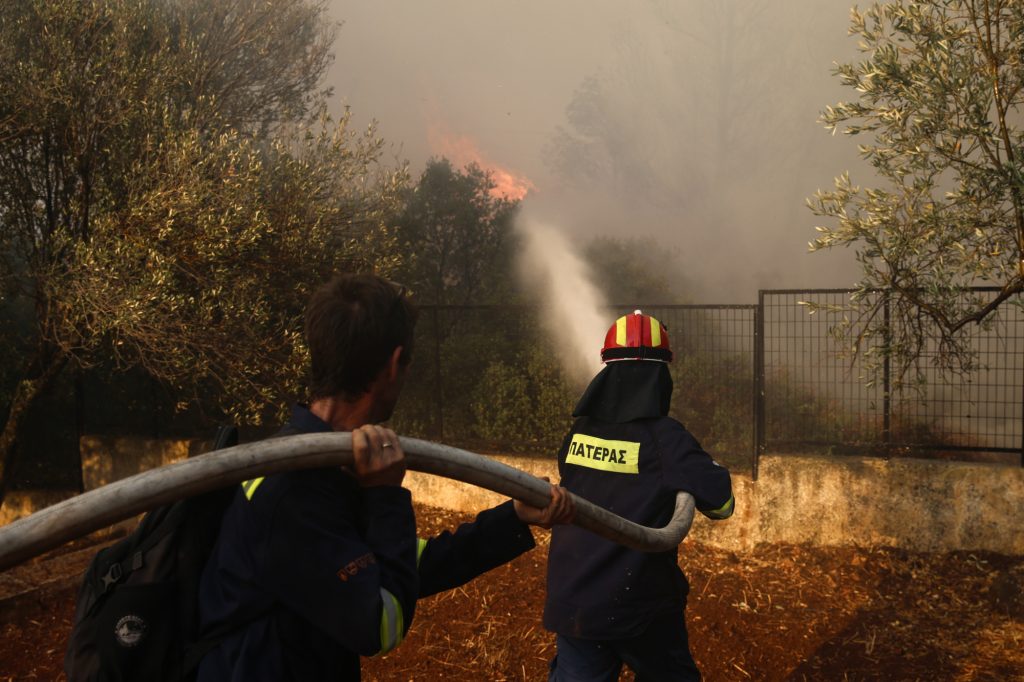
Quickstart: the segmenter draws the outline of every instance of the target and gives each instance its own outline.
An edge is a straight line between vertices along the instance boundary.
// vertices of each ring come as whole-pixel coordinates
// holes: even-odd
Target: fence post
[[[433,305],[433,312],[434,344],[435,377],[436,397],[435,401],[436,409],[437,436],[438,440],[444,440],[444,396],[441,367],[441,335],[438,305]]]
[[[891,329],[890,290],[886,288],[883,292],[884,318],[884,335],[885,353],[883,363],[883,447],[887,457],[891,452],[891,352],[892,334]]]
[[[758,290],[758,305],[754,312],[754,378],[753,405],[755,421],[754,428],[754,447],[752,467],[752,480],[758,480],[759,459],[765,448],[765,382],[764,305],[764,290]]]

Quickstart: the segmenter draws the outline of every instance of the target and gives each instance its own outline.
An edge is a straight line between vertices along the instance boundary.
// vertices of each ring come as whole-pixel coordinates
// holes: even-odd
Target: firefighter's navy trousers
[[[667,613],[655,619],[644,633],[636,637],[617,640],[588,640],[558,634],[557,639],[557,654],[550,664],[549,682],[617,682],[624,663],[635,672],[637,682],[681,681],[688,682],[699,682],[701,677],[689,649],[684,617],[684,611]]]

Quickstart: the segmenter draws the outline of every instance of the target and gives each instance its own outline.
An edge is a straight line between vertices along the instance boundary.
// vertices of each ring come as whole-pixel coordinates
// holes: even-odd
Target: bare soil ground
[[[981,553],[917,554],[891,549],[814,548],[801,546],[770,546],[740,555],[687,541],[680,551],[680,562],[692,585],[687,618],[695,657],[708,681],[759,680],[882,680],[890,682],[918,680],[995,681],[1024,680],[1024,558]],[[547,664],[554,652],[553,636],[541,627],[547,533],[537,531],[538,548],[460,589],[421,601],[408,639],[394,654],[364,661],[364,681],[545,681]],[[19,680],[64,680],[60,665],[71,621],[78,578],[97,547],[80,542],[0,575],[0,682]],[[455,526],[469,517],[428,507],[417,507],[421,536]]]

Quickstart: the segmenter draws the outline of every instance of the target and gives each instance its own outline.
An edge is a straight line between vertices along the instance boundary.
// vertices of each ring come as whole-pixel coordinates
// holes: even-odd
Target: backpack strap
[[[156,522],[154,514],[160,515],[158,510],[147,515],[143,522],[161,526],[158,531],[146,534],[145,540],[138,545],[133,552],[120,561],[111,563],[103,576],[99,577],[101,594],[105,594],[119,582],[144,565],[144,556],[179,525],[175,522],[163,523],[163,518]],[[213,451],[235,446],[239,441],[238,428],[234,425],[218,425],[211,449]],[[188,500],[181,500],[169,506],[166,512],[167,517],[173,514],[182,515],[186,513],[185,506]]]
[[[241,610],[232,617],[216,626],[207,634],[195,642],[186,646],[183,656],[182,669],[186,677],[197,669],[205,655],[214,649],[228,637],[257,620],[260,616],[270,613],[270,607],[266,606],[254,607]],[[221,425],[218,429],[212,450],[216,450],[233,446],[238,444],[239,438],[238,429],[232,425]]]
[[[219,425],[212,446],[212,450],[217,450],[237,445],[239,441],[239,433],[237,427],[233,425]]]
[[[176,529],[176,523],[162,523],[162,519],[155,522],[155,517],[148,515],[143,521],[159,527],[146,535],[145,539],[141,542],[126,556],[122,560],[111,563],[104,574],[99,577],[100,587],[100,593],[104,594],[114,587],[120,581],[144,566],[144,555],[169,534]],[[181,503],[175,503],[166,512],[166,517],[174,514],[181,515],[183,512]]]

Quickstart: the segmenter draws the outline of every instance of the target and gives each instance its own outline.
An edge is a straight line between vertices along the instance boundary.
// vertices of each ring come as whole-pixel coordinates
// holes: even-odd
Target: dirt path
[[[864,550],[775,546],[740,555],[686,542],[679,560],[691,582],[688,623],[695,656],[708,681],[759,680],[882,680],[890,682],[917,680],[1024,681],[1024,558],[962,552],[938,555],[914,554],[888,549]],[[540,547],[465,587],[421,601],[411,633],[400,649],[385,657],[364,661],[364,679],[371,682],[436,680],[457,681],[546,680],[546,665],[553,653],[553,636],[540,626],[547,534],[539,531]],[[0,576],[0,680],[62,680],[61,661],[74,605],[77,576],[92,553],[65,553]],[[421,534],[427,535],[465,520],[465,516],[422,506],[418,511]],[[39,576],[49,585],[25,592]]]

